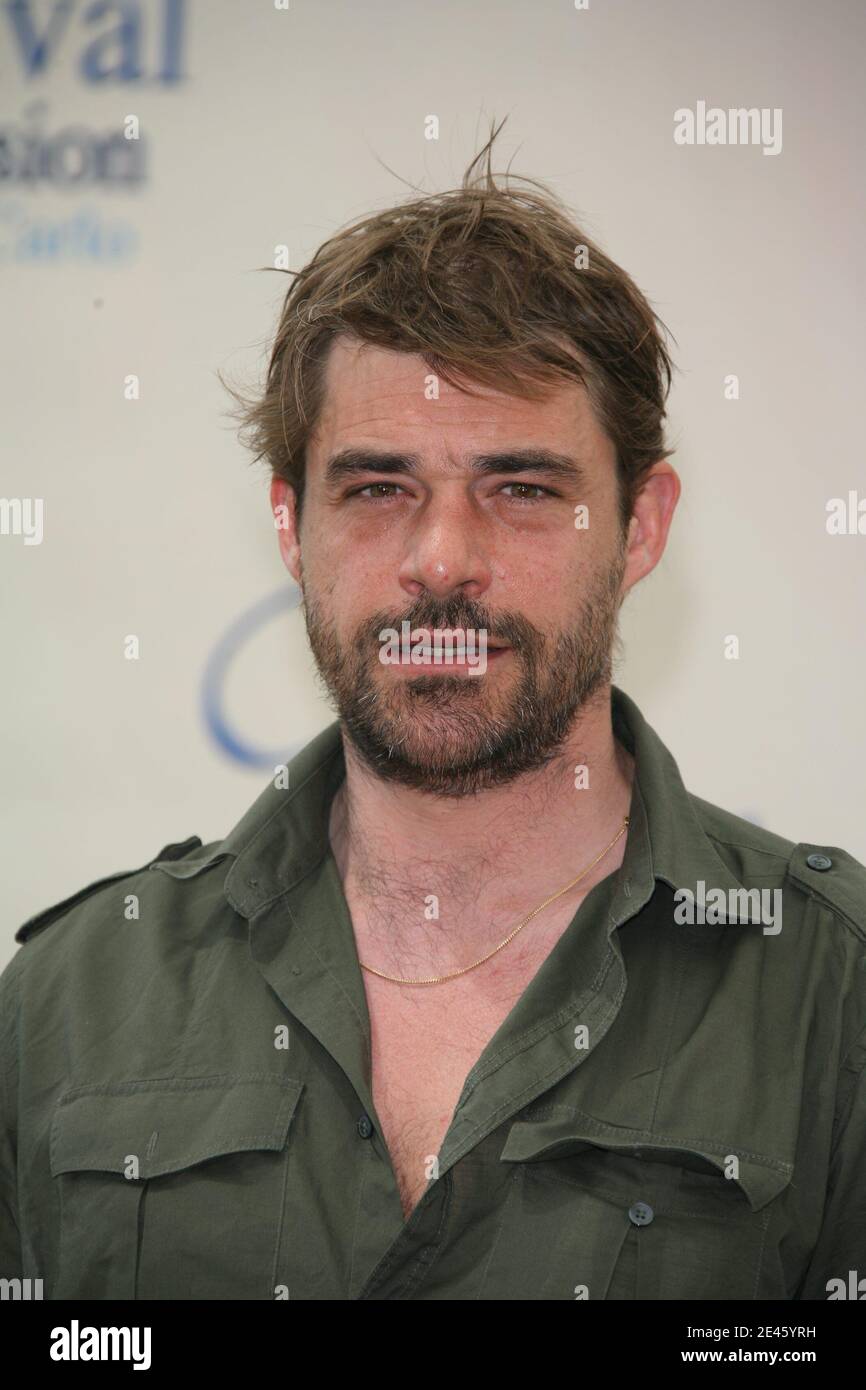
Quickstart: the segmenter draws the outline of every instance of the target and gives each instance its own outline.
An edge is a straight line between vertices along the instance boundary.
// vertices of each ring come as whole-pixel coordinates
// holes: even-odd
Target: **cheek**
[[[316,607],[322,620],[332,627],[341,643],[354,639],[360,626],[369,622],[370,614],[389,605],[384,595],[391,594],[382,573],[375,572],[369,561],[361,562],[355,557],[350,561],[337,548],[316,550],[314,560],[305,555],[304,575],[306,596]],[[399,589],[391,598],[391,606],[399,609],[401,596]]]
[[[373,612],[384,609],[396,612],[405,609],[409,600],[399,581],[400,565],[403,553],[387,535],[380,536],[376,542],[361,545],[343,529],[327,536],[318,536],[305,557],[305,571],[312,591],[327,603],[341,627],[354,627]]]
[[[494,581],[501,595],[518,599],[529,608],[543,604],[548,611],[573,605],[575,598],[589,586],[597,573],[608,561],[600,555],[598,541],[586,532],[573,529],[561,536],[546,535],[544,540],[501,547],[491,567]]]

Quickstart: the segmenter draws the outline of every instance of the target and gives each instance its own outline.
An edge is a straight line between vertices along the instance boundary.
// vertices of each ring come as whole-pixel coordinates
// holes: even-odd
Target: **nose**
[[[399,579],[403,589],[415,599],[424,589],[441,598],[461,588],[468,598],[476,598],[488,589],[492,578],[492,569],[486,554],[484,519],[469,498],[459,492],[459,484],[448,494],[429,498],[414,519],[400,567]]]

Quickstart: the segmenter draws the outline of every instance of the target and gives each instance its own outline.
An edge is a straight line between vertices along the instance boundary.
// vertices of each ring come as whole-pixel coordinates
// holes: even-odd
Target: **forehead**
[[[310,441],[314,454],[352,443],[374,443],[429,448],[456,454],[496,443],[570,446],[585,455],[612,456],[612,447],[596,421],[585,390],[579,382],[563,382],[549,388],[541,399],[529,399],[470,382],[471,395],[437,377],[420,355],[398,352],[342,336],[334,340],[326,359],[322,408]],[[435,381],[437,395],[430,389]]]

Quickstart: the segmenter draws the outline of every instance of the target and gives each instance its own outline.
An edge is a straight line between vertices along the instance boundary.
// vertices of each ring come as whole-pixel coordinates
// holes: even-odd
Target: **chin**
[[[443,705],[427,702],[418,705],[410,701],[389,702],[377,724],[377,732],[381,741],[393,744],[401,759],[418,767],[430,766],[441,769],[452,761],[456,767],[474,764],[489,742],[492,719],[491,709],[465,705],[459,697]]]

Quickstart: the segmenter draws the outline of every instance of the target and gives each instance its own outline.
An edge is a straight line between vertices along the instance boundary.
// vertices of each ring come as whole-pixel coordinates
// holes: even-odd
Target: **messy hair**
[[[401,203],[349,224],[325,242],[302,270],[294,271],[281,311],[263,391],[249,399],[227,386],[238,405],[242,442],[294,489],[299,521],[303,505],[306,445],[320,415],[328,350],[340,334],[397,351],[419,354],[434,375],[465,391],[474,383],[535,400],[551,386],[575,380],[584,386],[597,420],[616,450],[621,524],[626,530],[642,480],[654,463],[668,456],[663,426],[673,367],[661,331],[668,332],[632,279],[580,230],[561,200],[537,180],[505,174],[499,183],[491,168],[491,150],[503,121],[468,167],[459,188]]]

